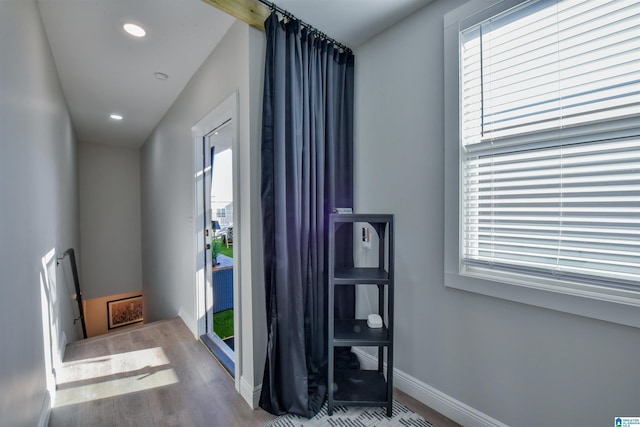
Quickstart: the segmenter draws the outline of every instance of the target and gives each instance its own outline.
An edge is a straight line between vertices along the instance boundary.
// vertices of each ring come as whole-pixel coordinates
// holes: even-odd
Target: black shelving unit
[[[329,356],[328,373],[328,414],[331,415],[335,406],[339,405],[387,407],[387,416],[392,416],[393,366],[393,306],[394,284],[393,214],[332,214],[329,221],[328,290],[328,352]],[[368,223],[378,235],[378,266],[370,268],[346,267],[337,267],[336,252],[336,233],[341,226],[350,223]],[[336,286],[375,285],[378,291],[378,313],[383,319],[383,328],[369,328],[366,319],[335,319],[334,302]],[[376,370],[335,370],[334,347],[352,347],[350,346],[371,347],[378,347],[378,365]]]

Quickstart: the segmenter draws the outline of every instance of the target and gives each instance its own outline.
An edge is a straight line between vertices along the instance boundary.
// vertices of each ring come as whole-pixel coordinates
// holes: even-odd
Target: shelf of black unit
[[[384,374],[375,370],[336,370],[334,377],[334,387],[333,401],[334,405],[369,406],[382,406],[388,403],[387,392],[387,383]]]
[[[334,284],[340,285],[343,284],[390,284],[389,273],[383,269],[372,267],[374,268],[340,268],[335,270],[333,280]]]
[[[393,215],[391,214],[375,214],[357,213],[352,214],[330,214],[336,224],[344,223],[365,222],[369,223],[373,225],[376,224],[378,225],[387,224],[392,221]]]
[[[335,319],[334,326],[333,343],[335,347],[348,346],[389,346],[389,336],[388,329],[384,326],[381,328],[370,328],[367,324],[367,320],[357,319]]]

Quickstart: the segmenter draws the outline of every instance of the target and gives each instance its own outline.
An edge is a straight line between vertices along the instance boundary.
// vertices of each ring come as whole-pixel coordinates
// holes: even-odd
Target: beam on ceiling
[[[264,32],[264,22],[270,14],[270,8],[257,0],[202,0],[202,1],[215,7],[244,22]]]

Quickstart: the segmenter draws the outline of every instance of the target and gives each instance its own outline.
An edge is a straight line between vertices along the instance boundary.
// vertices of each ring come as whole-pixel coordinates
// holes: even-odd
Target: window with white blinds
[[[606,0],[531,1],[460,31],[460,108],[462,240],[462,262],[468,265],[590,284],[640,290],[640,1]]]

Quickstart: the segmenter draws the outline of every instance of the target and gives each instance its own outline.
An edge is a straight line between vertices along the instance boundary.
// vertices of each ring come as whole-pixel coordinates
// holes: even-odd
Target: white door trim
[[[192,127],[192,134],[194,142],[194,189],[195,193],[194,216],[194,236],[196,241],[194,256],[196,260],[195,268],[196,300],[198,327],[198,337],[206,332],[206,323],[207,302],[205,298],[205,286],[207,279],[205,272],[205,255],[204,224],[203,217],[205,208],[202,195],[204,190],[203,151],[204,138],[213,130],[231,119],[233,178],[233,188],[234,208],[233,212],[234,240],[239,243],[242,231],[240,220],[241,207],[240,192],[240,157],[238,117],[238,92],[236,91]],[[242,262],[240,250],[234,252],[234,338],[235,388],[240,393],[240,379],[243,373],[242,364],[242,320],[241,293],[242,285],[241,268]]]

